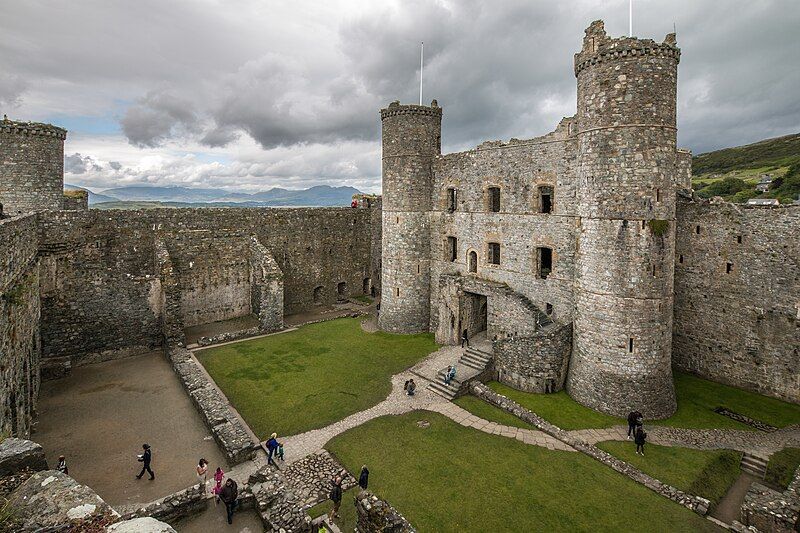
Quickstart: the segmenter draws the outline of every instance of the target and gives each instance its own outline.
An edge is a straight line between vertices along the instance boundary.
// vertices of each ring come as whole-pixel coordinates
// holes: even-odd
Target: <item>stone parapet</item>
[[[363,490],[356,496],[355,503],[357,514],[357,526],[356,530],[360,533],[412,533],[417,530],[394,508],[387,502],[377,497],[368,490]]]

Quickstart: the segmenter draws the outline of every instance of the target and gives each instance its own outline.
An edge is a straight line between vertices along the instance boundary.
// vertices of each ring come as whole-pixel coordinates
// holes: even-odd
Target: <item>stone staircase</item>
[[[742,457],[740,467],[742,471],[755,476],[760,479],[764,479],[765,477],[768,460],[761,457],[745,452]]]
[[[483,372],[492,361],[492,354],[486,349],[490,350],[491,343],[487,341],[478,346],[473,346],[467,347],[463,354],[456,364],[457,376],[447,385],[444,381],[446,368],[439,370],[434,378],[428,386],[430,390],[443,397],[448,400],[453,400],[458,394],[461,388],[463,381],[471,378]]]

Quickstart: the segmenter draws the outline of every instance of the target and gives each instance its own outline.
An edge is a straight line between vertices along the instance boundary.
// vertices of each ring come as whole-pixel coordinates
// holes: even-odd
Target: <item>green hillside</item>
[[[708,198],[716,196],[720,196],[730,201],[743,203],[752,198],[777,198],[782,203],[792,203],[800,194],[800,134],[793,134],[739,147],[728,148],[698,155],[693,158],[692,168],[693,176],[692,181],[693,187],[699,196]],[[768,175],[774,180],[767,192],[755,191],[755,185],[763,175]]]

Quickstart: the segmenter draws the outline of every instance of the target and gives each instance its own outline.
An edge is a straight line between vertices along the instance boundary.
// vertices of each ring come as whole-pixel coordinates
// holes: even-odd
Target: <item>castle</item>
[[[63,193],[64,130],[51,125],[3,120],[0,124],[0,201],[9,217],[0,222],[0,432],[25,436],[30,433],[41,379],[55,379],[79,365],[132,355],[183,341],[186,327],[248,315],[255,316],[260,333],[282,329],[285,316],[361,293],[381,294],[380,328],[394,332],[433,331],[441,344],[457,344],[464,329],[471,337],[485,331],[493,346],[493,370],[500,381],[524,390],[546,393],[565,389],[574,399],[595,409],[619,415],[636,406],[648,417],[668,417],[675,409],[672,368],[799,403],[798,314],[800,310],[800,207],[753,208],[699,200],[691,196],[691,154],[676,147],[676,76],[680,53],[672,34],[662,43],[634,38],[608,38],[600,21],[590,25],[574,64],[578,87],[577,115],[563,119],[554,132],[535,139],[485,143],[462,153],[441,155],[441,107],[392,104],[381,112],[383,139],[383,198],[364,208],[87,210],[86,195]]]

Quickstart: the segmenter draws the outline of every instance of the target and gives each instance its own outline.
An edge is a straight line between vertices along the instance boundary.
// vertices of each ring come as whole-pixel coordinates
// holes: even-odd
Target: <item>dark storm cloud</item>
[[[41,2],[11,2],[0,21],[0,107],[18,106],[14,112],[33,119],[61,114],[118,116],[124,135],[136,147],[188,145],[228,150],[232,155],[251,138],[269,152],[268,173],[281,166],[272,159],[282,153],[305,173],[296,179],[322,180],[366,165],[355,153],[341,154],[336,146],[378,145],[380,128],[377,110],[394,100],[416,102],[418,94],[419,41],[426,41],[425,103],[435,97],[444,108],[443,141],[446,150],[462,149],[488,139],[541,135],[553,129],[561,117],[575,113],[575,82],[571,61],[591,20],[603,18],[612,37],[627,33],[627,0],[572,0],[568,2],[513,0],[494,2],[476,0],[363,2],[355,1],[272,3],[236,0],[229,4],[147,0],[125,3],[84,0],[57,12]],[[660,41],[677,25],[678,43],[683,52],[679,72],[679,144],[700,152],[800,130],[800,70],[798,66],[800,5],[796,0],[634,0],[634,34]],[[249,153],[236,172],[264,171]]]

